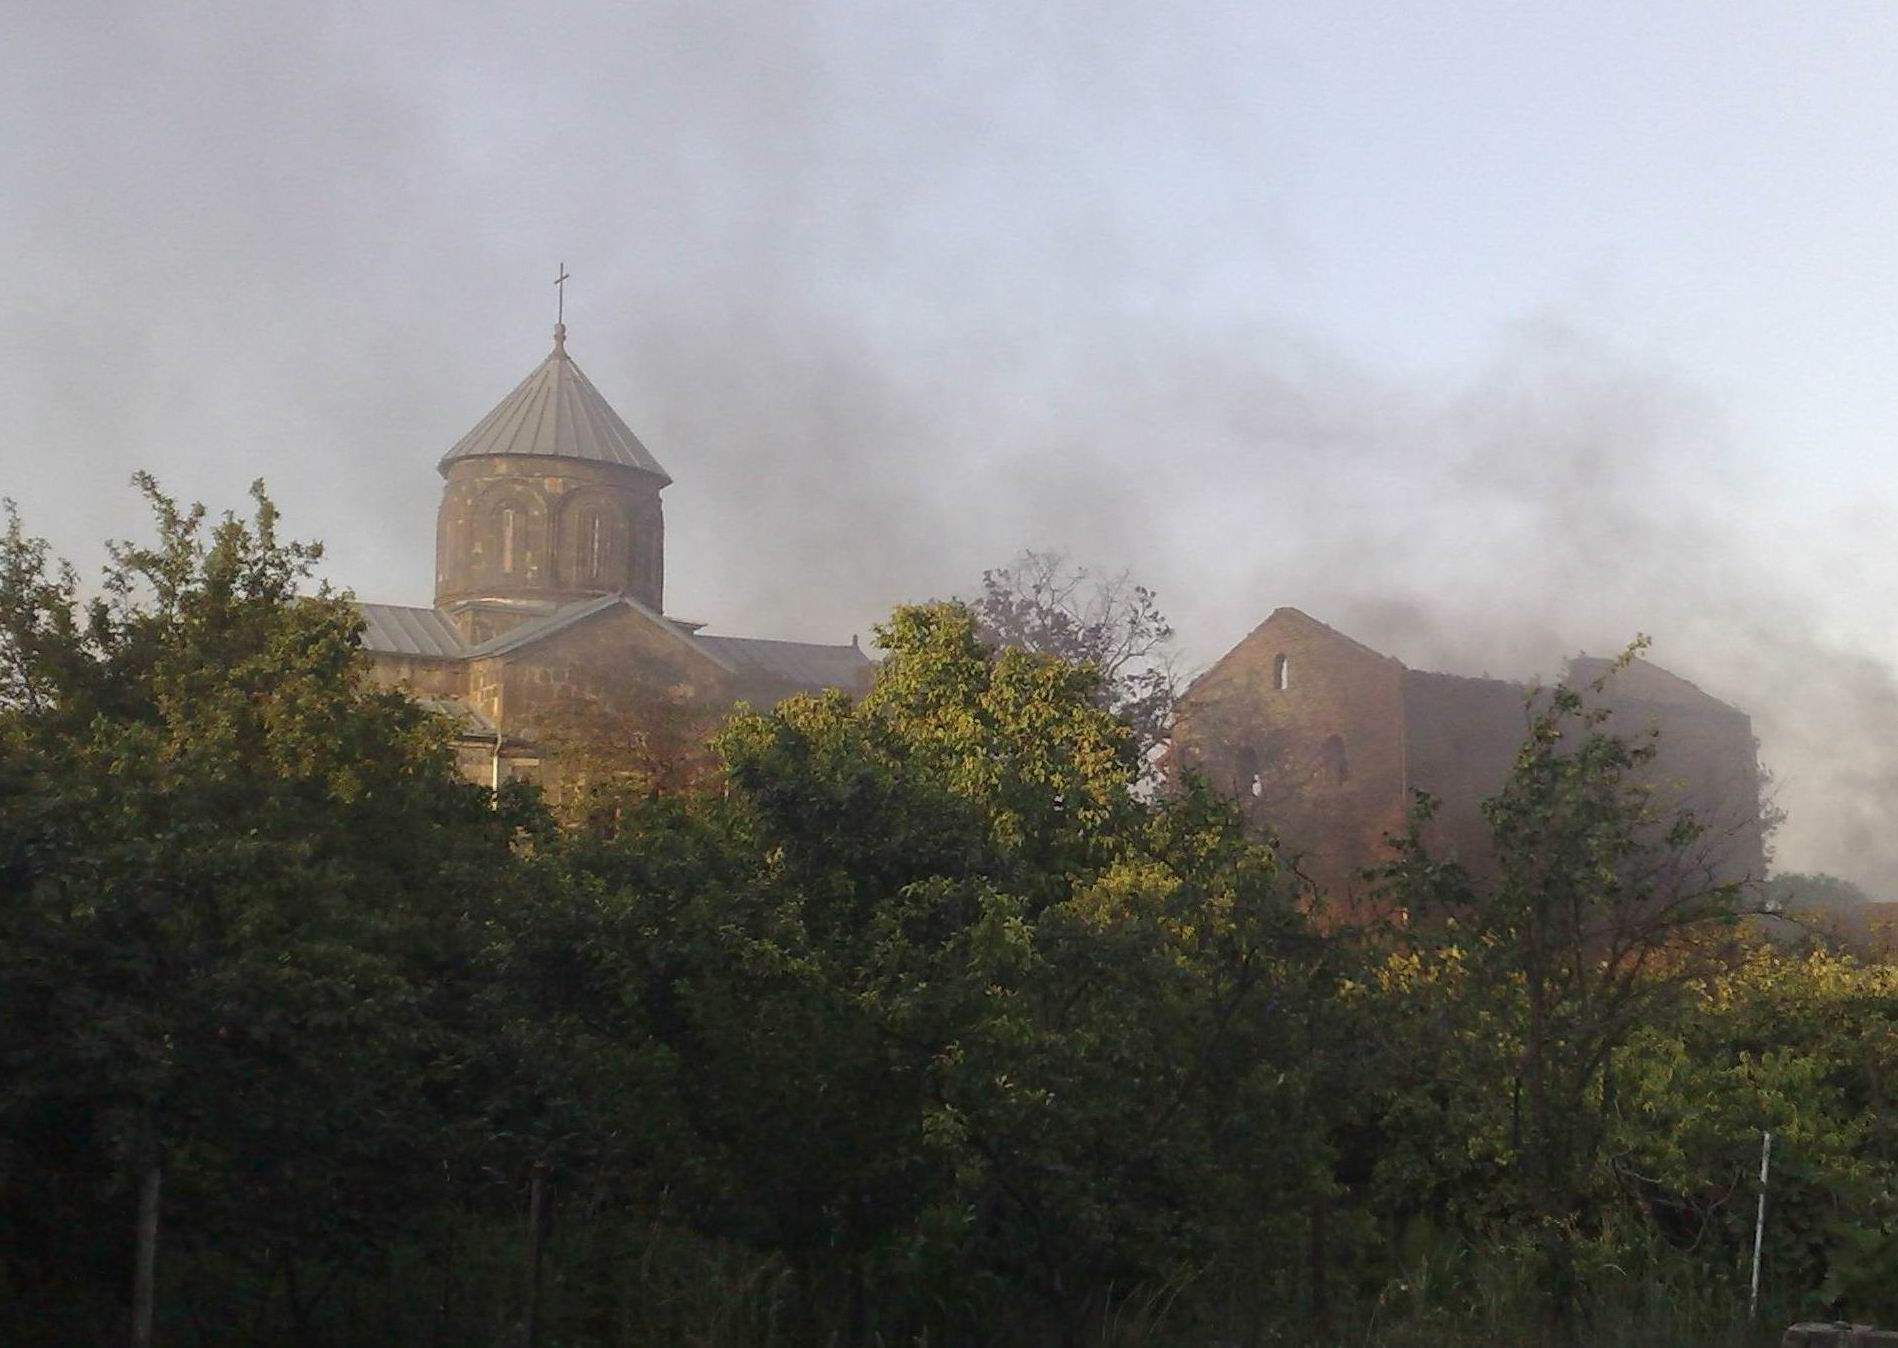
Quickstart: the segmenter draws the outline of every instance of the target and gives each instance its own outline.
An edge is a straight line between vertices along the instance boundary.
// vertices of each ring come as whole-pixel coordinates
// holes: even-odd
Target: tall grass
[[[929,1310],[928,1289],[868,1286],[869,1328],[854,1340],[843,1295],[802,1296],[793,1272],[777,1257],[687,1234],[648,1217],[593,1215],[555,1228],[545,1249],[540,1348],[776,1348],[860,1344],[867,1348],[1060,1345],[1076,1348],[1265,1348],[1269,1345],[1338,1345],[1342,1348],[1536,1348],[1577,1342],[1590,1348],[1766,1348],[1792,1316],[1769,1302],[1757,1326],[1747,1323],[1742,1279],[1663,1247],[1587,1256],[1579,1338],[1567,1341],[1545,1331],[1537,1263],[1528,1248],[1472,1250],[1441,1238],[1409,1243],[1405,1257],[1381,1271],[1334,1269],[1332,1295],[1321,1321],[1296,1275],[1248,1273],[1242,1260],[1108,1293],[1059,1323],[1044,1304],[1014,1304],[1002,1289],[989,1304]],[[526,1290],[524,1224],[486,1214],[444,1215],[431,1242],[406,1244],[344,1269],[301,1269],[301,1307],[292,1305],[283,1265],[264,1250],[244,1259],[176,1247],[166,1252],[160,1343],[276,1348],[507,1348],[518,1343]],[[61,1325],[38,1320],[0,1286],[0,1342],[30,1344],[114,1341],[115,1306],[74,1307]]]

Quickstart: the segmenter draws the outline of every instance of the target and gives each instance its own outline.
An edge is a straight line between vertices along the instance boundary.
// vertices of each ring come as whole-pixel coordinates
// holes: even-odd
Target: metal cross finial
[[[564,323],[564,284],[570,278],[562,261],[557,269],[559,273],[555,283],[557,291],[557,323]]]

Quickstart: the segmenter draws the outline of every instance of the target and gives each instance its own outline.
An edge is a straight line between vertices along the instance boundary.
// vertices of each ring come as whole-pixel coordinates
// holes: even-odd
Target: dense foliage
[[[180,509],[149,485],[158,539],[120,550],[96,599],[14,523],[0,550],[0,1337],[19,1344],[122,1341],[132,1315],[137,1215],[156,1206],[159,1343],[1272,1343],[1322,1330],[1364,1342],[1741,1342],[1760,1129],[1777,1138],[1765,1272],[1768,1311],[1894,1317],[1898,977],[1890,968],[1752,939],[1737,917],[1748,897],[1694,875],[1692,820],[1655,818],[1640,772],[1652,746],[1616,737],[1580,688],[1540,703],[1508,787],[1489,806],[1499,866],[1480,878],[1428,855],[1414,834],[1379,878],[1386,923],[1331,931],[1233,809],[1194,781],[1151,791],[1140,736],[1094,666],[991,642],[960,605],[900,609],[878,634],[888,658],[866,698],[806,697],[727,718],[704,747],[626,723],[597,741],[637,745],[623,771],[595,761],[559,806],[462,782],[440,723],[366,677],[351,605],[307,584],[315,550],[282,542],[262,492],[249,520]]]

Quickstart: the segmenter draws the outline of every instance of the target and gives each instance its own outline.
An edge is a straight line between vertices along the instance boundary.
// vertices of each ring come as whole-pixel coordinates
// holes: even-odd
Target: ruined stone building
[[[431,607],[361,603],[365,647],[377,680],[401,688],[457,720],[463,770],[484,784],[543,775],[547,718],[577,702],[621,706],[644,701],[719,708],[744,700],[766,706],[793,692],[867,687],[871,664],[856,644],[818,644],[715,635],[665,613],[663,491],[673,480],[568,355],[561,323],[550,355],[438,461],[445,485],[436,527],[436,585]]]
[[[1202,772],[1274,831],[1321,891],[1344,900],[1362,891],[1361,871],[1390,855],[1385,839],[1402,831],[1414,791],[1426,791],[1440,803],[1426,837],[1434,854],[1484,873],[1491,859],[1481,802],[1501,788],[1527,728],[1529,688],[1518,683],[1413,670],[1293,608],[1280,608],[1192,684],[1179,705],[1174,761]],[[1658,755],[1649,770],[1661,807],[1688,807],[1705,826],[1703,858],[1720,879],[1758,878],[1764,873],[1756,744],[1747,715],[1655,665],[1639,660],[1612,678],[1596,702],[1612,711],[1607,729],[1628,737],[1659,728]],[[1611,662],[1583,658],[1570,664],[1569,681],[1580,688],[1607,670]]]

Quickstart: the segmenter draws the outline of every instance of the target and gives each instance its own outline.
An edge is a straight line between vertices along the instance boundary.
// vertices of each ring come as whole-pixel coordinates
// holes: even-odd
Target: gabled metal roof
[[[483,643],[466,649],[465,654],[471,658],[483,658],[508,654],[558,634],[594,616],[621,606],[631,609],[647,618],[664,634],[729,672],[735,672],[726,659],[635,598],[621,593],[611,593],[577,601],[515,627]]]
[[[362,643],[365,650],[393,654],[438,658],[459,658],[466,654],[466,648],[454,626],[442,612],[436,609],[384,604],[358,603],[357,607],[364,620]]]
[[[493,740],[499,730],[492,721],[475,708],[461,699],[444,697],[422,697],[415,699],[418,705],[436,714],[446,716],[455,723],[458,736]]]
[[[689,625],[665,618],[631,596],[615,593],[592,597],[559,607],[477,645],[464,642],[446,614],[437,609],[383,604],[357,603],[364,620],[363,646],[368,652],[455,660],[505,656],[548,638],[622,605],[650,619],[663,633],[740,679],[817,691],[828,688],[859,689],[872,663],[855,643],[838,645],[698,634]]]
[[[525,380],[444,455],[438,466],[445,473],[455,460],[492,455],[526,455],[578,459],[620,465],[648,473],[669,484],[669,475],[566,353],[564,324],[556,325],[554,350]]]
[[[832,645],[738,637],[695,635],[694,643],[719,655],[742,676],[817,691],[829,688],[856,690],[872,664],[856,645]]]

